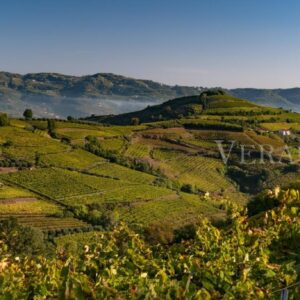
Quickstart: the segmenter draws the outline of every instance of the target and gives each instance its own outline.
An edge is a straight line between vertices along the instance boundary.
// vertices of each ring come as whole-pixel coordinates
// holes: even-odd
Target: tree
[[[41,154],[37,152],[35,154],[35,165],[38,166],[40,165],[41,159]]]
[[[137,117],[133,117],[135,118],[131,118],[131,125],[135,125],[135,126],[140,124],[140,119]]]
[[[68,116],[67,119],[69,121],[73,121],[75,119],[71,116]]]
[[[3,113],[1,113],[0,116],[0,127],[7,126],[9,125],[9,120],[7,114]]]
[[[51,119],[48,119],[47,122],[47,126],[48,132],[51,137],[55,138],[57,137],[56,134],[55,129],[56,127],[55,120]]]
[[[24,118],[27,120],[31,120],[33,116],[33,113],[31,109],[26,109],[23,114]]]
[[[25,227],[19,225],[16,219],[10,218],[12,219],[2,220],[0,223],[0,240],[4,242],[8,248],[9,251],[14,255],[35,255],[45,253],[46,247],[43,234],[42,232],[36,229]]]
[[[181,188],[181,191],[188,193],[194,193],[195,191],[194,187],[190,184],[183,184]]]
[[[61,140],[62,143],[70,145],[71,143],[71,138],[69,137],[62,137]]]

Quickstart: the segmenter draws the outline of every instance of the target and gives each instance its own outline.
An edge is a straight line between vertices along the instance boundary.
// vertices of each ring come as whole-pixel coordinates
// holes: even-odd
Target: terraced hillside
[[[291,148],[293,159],[297,160],[298,133],[299,115],[280,109],[261,107],[218,91],[208,91],[200,95],[168,101],[162,105],[148,108],[141,112],[92,120],[103,120],[106,124],[76,120],[23,120],[11,119],[9,126],[0,127],[1,154],[0,159],[0,219],[16,217],[22,225],[42,229],[52,240],[56,236],[70,233],[103,229],[121,221],[144,228],[166,224],[174,229],[184,225],[198,222],[199,218],[205,216],[217,222],[225,219],[225,207],[230,203],[244,206],[251,197],[264,188],[272,188],[281,182],[289,183],[299,177],[297,164],[291,167],[286,146]],[[275,163],[261,163],[260,150],[271,147]],[[291,130],[291,136],[282,136],[279,131],[284,128]],[[243,151],[248,154],[241,158]],[[224,153],[219,152],[221,146]]]

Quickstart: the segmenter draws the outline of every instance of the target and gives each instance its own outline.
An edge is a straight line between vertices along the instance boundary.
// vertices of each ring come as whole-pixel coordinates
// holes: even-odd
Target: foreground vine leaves
[[[136,299],[272,299],[280,296],[273,292],[297,281],[296,265],[300,259],[298,248],[300,242],[299,193],[293,190],[280,192],[280,206],[271,210],[249,218],[245,212],[231,206],[228,212],[228,225],[217,229],[207,220],[202,221],[193,240],[183,241],[168,247],[159,245],[148,245],[141,236],[124,224],[119,224],[113,231],[100,233],[97,242],[85,246],[75,257],[64,251],[57,252],[57,258],[47,259],[43,257],[30,258],[12,256],[4,242],[0,240],[0,299]],[[290,291],[290,299],[299,299],[299,292],[296,288]]]

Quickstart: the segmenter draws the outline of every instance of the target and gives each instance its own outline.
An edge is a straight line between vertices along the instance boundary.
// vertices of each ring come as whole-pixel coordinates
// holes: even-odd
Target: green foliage
[[[112,231],[100,233],[95,237],[95,243],[87,241],[88,245],[79,249],[76,256],[71,255],[65,256],[63,252],[58,253],[56,258],[48,260],[42,257],[32,258],[15,258],[9,255],[5,242],[1,239],[0,265],[1,269],[0,294],[1,298],[20,299],[38,298],[87,299],[107,299],[111,298],[132,299],[239,299],[265,299],[280,296],[272,293],[282,287],[282,282],[288,285],[293,283],[297,278],[295,267],[296,261],[281,256],[287,244],[283,247],[277,242],[288,229],[292,238],[299,237],[299,233],[289,230],[299,225],[298,212],[285,207],[280,210],[270,212],[260,220],[264,223],[257,229],[258,224],[251,225],[246,216],[233,209],[230,218],[231,228],[218,229],[205,220],[193,231],[194,239],[163,247],[159,245],[149,246],[142,237],[122,224]],[[294,289],[290,291],[290,297],[299,298],[299,291]],[[280,257],[280,261],[275,258]]]
[[[135,126],[140,124],[140,122],[139,118],[132,118],[131,121],[131,125],[134,125]]]
[[[193,121],[183,123],[183,126],[188,129],[202,129],[221,130],[236,131],[241,132],[243,131],[243,127],[239,125],[235,124],[227,123],[223,122],[209,121],[195,121],[191,120]]]
[[[31,228],[24,227],[18,224],[16,219],[9,219],[0,221],[0,241],[6,245],[9,252],[13,255],[20,255],[27,256],[41,254],[45,253],[46,249],[46,245],[45,242],[44,237],[41,231]]]
[[[3,113],[0,113],[0,127],[7,126],[10,124],[9,118],[8,118],[7,114]]]
[[[183,184],[181,188],[182,191],[188,193],[193,193],[195,192],[195,188],[190,184]]]
[[[47,122],[47,127],[49,135],[53,137],[54,139],[57,135],[55,129],[56,131],[56,125],[55,120],[51,119],[48,119]]]
[[[27,120],[31,120],[33,116],[33,113],[31,109],[26,109],[23,114],[24,118]]]

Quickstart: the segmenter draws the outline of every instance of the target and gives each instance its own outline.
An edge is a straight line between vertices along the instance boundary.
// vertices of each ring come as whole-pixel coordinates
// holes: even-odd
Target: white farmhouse
[[[291,131],[287,129],[282,129],[278,131],[279,134],[283,136],[287,136],[291,135]]]

